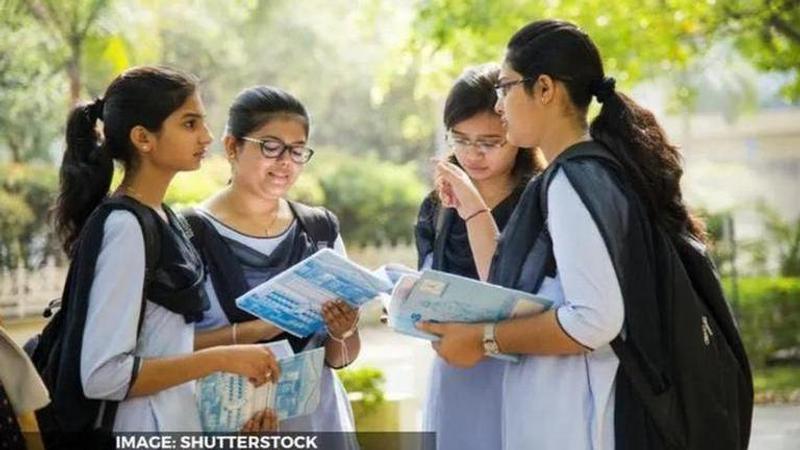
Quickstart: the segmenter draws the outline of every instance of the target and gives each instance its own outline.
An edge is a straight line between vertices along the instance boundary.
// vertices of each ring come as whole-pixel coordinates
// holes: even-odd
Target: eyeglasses
[[[314,154],[314,150],[309,147],[301,145],[293,145],[287,144],[280,140],[275,138],[257,139],[243,136],[243,140],[255,143],[259,145],[263,157],[270,159],[275,159],[279,158],[288,150],[290,157],[296,164],[304,164],[308,162]]]
[[[498,83],[494,85],[494,87],[498,100],[502,99],[507,95],[511,88],[519,84],[530,81],[534,80],[536,78],[528,77],[517,80],[507,81],[502,83]]]
[[[455,134],[451,132],[446,135],[446,141],[450,148],[456,152],[465,152],[470,148],[476,148],[481,153],[485,155],[490,153],[504,146],[507,141],[501,138],[479,138],[473,141],[461,135]]]

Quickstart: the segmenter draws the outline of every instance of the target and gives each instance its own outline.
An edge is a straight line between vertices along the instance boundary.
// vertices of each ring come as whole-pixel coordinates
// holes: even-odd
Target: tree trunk
[[[22,151],[21,147],[17,142],[12,136],[7,136],[6,142],[11,152],[11,163],[19,163],[23,162],[22,159]]]
[[[81,91],[81,43],[77,40],[70,43],[70,57],[67,63],[67,71],[70,87],[70,107],[74,107],[80,101]]]

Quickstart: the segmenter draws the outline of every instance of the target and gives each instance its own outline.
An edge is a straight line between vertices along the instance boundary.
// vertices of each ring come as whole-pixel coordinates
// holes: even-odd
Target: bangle
[[[473,213],[466,218],[464,220],[465,223],[480,214],[483,213],[489,212],[489,209],[487,208],[483,208]]]
[[[358,328],[358,320],[356,323],[340,337],[335,337],[329,330],[328,334],[331,339],[339,344],[340,348],[340,353],[343,364],[339,367],[335,367],[338,369],[348,366],[352,362],[350,359],[348,346],[346,340],[357,332]]]
[[[356,322],[349,330],[345,331],[341,337],[337,337],[332,334],[329,333],[330,335],[335,341],[340,342],[352,336],[356,333],[358,324]]]
[[[232,340],[234,345],[236,345],[238,344],[237,339],[237,327],[238,323],[234,323],[232,326]]]

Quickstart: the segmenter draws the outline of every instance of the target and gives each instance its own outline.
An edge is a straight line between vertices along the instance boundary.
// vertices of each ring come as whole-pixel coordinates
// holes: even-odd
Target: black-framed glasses
[[[503,147],[507,142],[505,138],[498,138],[480,137],[473,141],[462,135],[451,132],[448,132],[446,136],[446,141],[449,147],[456,152],[465,152],[470,148],[475,148],[484,155],[489,154],[498,149]]]
[[[494,87],[498,100],[502,99],[507,95],[511,88],[519,84],[530,81],[532,81],[536,78],[531,77],[527,77],[517,80],[513,80],[495,84]]]
[[[302,145],[295,145],[287,144],[279,139],[273,138],[257,139],[243,136],[242,140],[257,143],[259,146],[262,154],[265,158],[272,159],[280,158],[288,150],[291,159],[296,163],[300,164],[304,164],[308,162],[314,154],[314,150],[309,147]]]

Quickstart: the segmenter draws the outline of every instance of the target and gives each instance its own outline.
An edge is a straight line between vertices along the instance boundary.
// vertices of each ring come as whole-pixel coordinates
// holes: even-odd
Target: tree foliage
[[[43,263],[48,256],[60,254],[48,221],[49,208],[53,203],[57,186],[57,170],[51,166],[42,164],[5,164],[0,166],[0,266],[11,267],[21,263],[27,267],[35,267]]]
[[[731,37],[736,43],[741,52],[754,62],[757,67],[763,70],[788,72],[791,78],[783,87],[783,92],[786,97],[795,100],[800,99],[800,3],[796,0],[724,0],[719,3],[716,9],[716,21],[714,27],[718,35]]]
[[[415,68],[396,78],[392,87],[378,94],[374,88],[382,74],[380,68],[390,55],[386,52],[408,24],[394,13],[401,9],[410,17],[410,2],[363,1],[355,5],[345,0],[308,0],[301,8],[287,0],[239,0],[223,2],[184,0],[161,2],[149,0],[79,0],[64,2],[49,0],[3,0],[2,32],[5,38],[0,46],[0,81],[10,88],[0,93],[0,111],[0,128],[10,131],[3,134],[0,151],[7,150],[15,162],[51,156],[54,139],[62,130],[67,107],[79,100],[101,95],[113,77],[131,65],[166,63],[199,75],[211,126],[218,137],[222,134],[228,105],[241,89],[257,84],[272,84],[288,90],[304,101],[312,116],[312,145],[331,145],[352,154],[374,153],[392,161],[405,162],[419,158],[433,148],[437,123],[436,104],[411,95],[419,75]],[[39,115],[31,119],[41,124],[41,136],[34,142],[24,124],[25,114],[6,114],[25,107]],[[27,41],[12,42],[27,36]]]
[[[4,158],[0,152],[0,159],[15,162],[50,159],[50,145],[59,132],[59,122],[63,120],[66,109],[60,81],[56,75],[57,69],[42,55],[50,50],[50,41],[41,34],[21,4],[5,1],[0,16],[0,147],[8,150]]]
[[[628,87],[640,80],[685,71],[694,59],[702,55],[716,42],[733,40],[739,50],[764,70],[788,71],[794,77],[784,92],[793,99],[800,98],[798,71],[800,67],[800,9],[796,0],[668,0],[617,1],[585,0],[426,0],[420,2],[408,48],[413,54],[422,55],[421,59],[435,68],[429,71],[444,79],[450,78],[466,65],[501,59],[505,46],[513,31],[536,19],[557,18],[572,21],[587,31],[601,50],[607,71]]]

